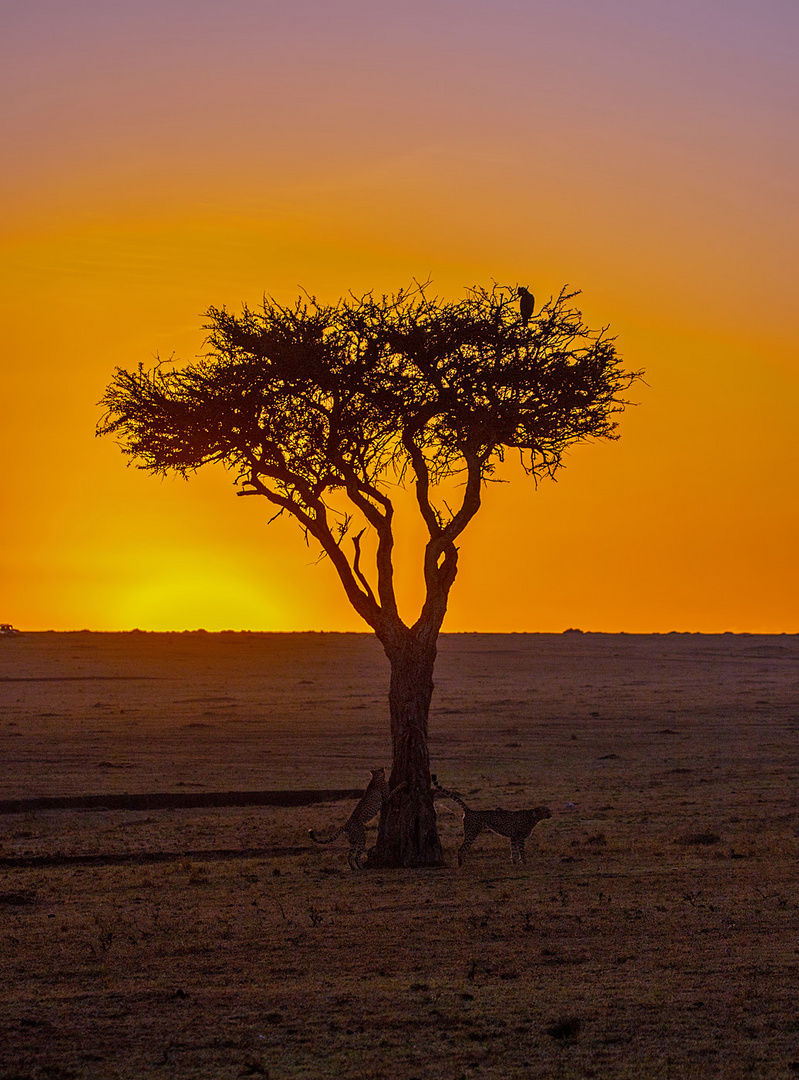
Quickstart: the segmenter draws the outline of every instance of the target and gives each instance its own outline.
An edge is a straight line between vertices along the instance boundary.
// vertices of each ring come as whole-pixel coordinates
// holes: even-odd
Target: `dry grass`
[[[472,804],[515,808],[547,801],[554,813],[532,833],[526,867],[511,867],[507,840],[481,835],[461,869],[349,873],[343,841],[323,850],[306,844],[307,830],[340,823],[350,804],[145,812],[55,811],[0,817],[0,857],[108,855],[96,865],[0,866],[0,1079],[263,1078],[612,1078],[755,1077],[770,1080],[799,1076],[799,923],[795,639],[779,639],[793,664],[755,650],[773,639],[654,639],[533,640],[538,655],[502,659],[503,639],[489,640],[482,670],[472,637],[446,644],[432,743],[439,776]],[[195,693],[174,682],[114,684],[114,721],[99,721],[62,686],[60,727],[41,715],[40,683],[27,701],[6,700],[0,774],[10,796],[57,793],[57,770],[86,792],[99,790],[97,760],[131,761],[129,790],[156,790],[151,777],[210,776],[216,754],[215,789],[284,787],[290,748],[263,688],[227,660],[209,666],[205,689],[188,669]],[[339,733],[323,730],[316,707],[295,716],[293,743],[298,787],[349,786],[383,760],[380,707],[357,711],[346,678],[375,680],[363,695],[379,696],[381,671],[363,675],[364,640],[354,638],[340,648],[356,650],[350,670],[325,640],[338,685],[322,670],[320,692],[337,701]],[[250,693],[267,704],[186,732],[186,713],[168,716],[174,698],[207,695],[211,686],[240,703]],[[43,636],[23,654],[2,653],[3,670],[47,670],[76,640]],[[451,859],[459,842],[460,816],[439,803],[440,830]],[[265,754],[257,785],[246,782],[259,738]],[[302,853],[268,858],[248,858],[247,851],[272,846]],[[150,737],[134,743],[123,708]],[[152,852],[179,852],[169,862],[145,862]],[[96,638],[95,665],[112,663]],[[474,651],[463,665],[455,646]],[[119,864],[120,852],[142,861]],[[238,853],[214,859],[213,849]]]

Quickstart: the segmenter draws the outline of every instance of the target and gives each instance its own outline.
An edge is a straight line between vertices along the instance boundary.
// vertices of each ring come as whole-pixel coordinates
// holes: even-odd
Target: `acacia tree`
[[[532,480],[556,474],[568,445],[591,438],[616,439],[616,417],[627,403],[622,396],[639,373],[624,370],[606,330],[590,331],[571,302],[577,293],[561,290],[527,326],[519,319],[515,289],[474,287],[455,303],[429,297],[423,285],[388,296],[347,297],[330,306],[302,297],[291,307],[266,298],[261,308],[236,315],[213,307],[207,312],[208,351],[199,361],[181,368],[160,363],[153,369],[117,370],[102,400],[106,410],[97,433],[115,436],[138,467],[156,474],[190,474],[206,464],[220,462],[234,470],[239,496],[261,495],[278,513],[290,513],[330,560],[354,609],[378,636],[390,663],[389,709],[393,750],[392,787],[405,780],[404,789],[384,808],[370,866],[440,865],[442,857],[431,793],[427,738],[437,640],[459,563],[456,541],[480,508],[483,488],[508,451],[516,451]],[[424,598],[417,620],[409,625],[399,614],[393,579],[394,509],[389,492],[396,483],[411,485],[428,535],[423,556]],[[457,477],[455,506],[447,503],[442,486]],[[371,536],[374,565],[365,569],[364,531]]]

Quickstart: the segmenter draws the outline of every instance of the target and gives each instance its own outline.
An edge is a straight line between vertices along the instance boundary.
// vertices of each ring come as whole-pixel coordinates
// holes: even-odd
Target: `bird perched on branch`
[[[530,293],[526,287],[519,287],[517,291],[520,303],[520,313],[523,326],[527,325],[534,311],[535,305],[535,301],[534,296]]]

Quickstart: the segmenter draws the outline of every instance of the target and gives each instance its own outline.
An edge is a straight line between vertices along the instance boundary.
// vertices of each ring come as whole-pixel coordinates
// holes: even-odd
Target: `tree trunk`
[[[436,654],[435,638],[422,644],[409,631],[400,644],[384,645],[391,667],[389,699],[393,752],[393,766],[389,782],[391,789],[404,782],[404,787],[384,808],[381,814],[377,841],[368,858],[368,867],[414,867],[443,865],[443,855],[437,829],[436,815],[433,805],[427,742],[429,710],[434,686],[432,677]]]

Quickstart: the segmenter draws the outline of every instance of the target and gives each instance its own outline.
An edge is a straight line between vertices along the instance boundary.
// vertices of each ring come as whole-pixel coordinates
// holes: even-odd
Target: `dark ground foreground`
[[[349,873],[344,840],[323,849],[307,843],[307,831],[340,825],[353,805],[347,800],[300,806],[38,809],[0,815],[0,1080],[183,1078],[584,1078],[799,1077],[799,641],[796,637],[567,635],[455,636],[443,638],[431,727],[433,763],[439,778],[477,807],[550,805],[554,815],[532,834],[526,867],[511,867],[507,841],[485,834],[459,870],[453,865],[460,824],[454,803],[437,803],[448,869]],[[40,635],[0,641],[0,800],[103,794],[345,789],[363,786],[370,767],[389,762],[386,732],[386,665],[375,642],[357,635]]]

